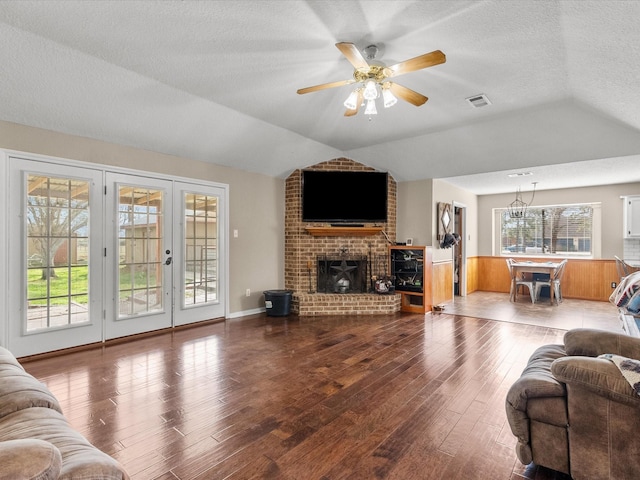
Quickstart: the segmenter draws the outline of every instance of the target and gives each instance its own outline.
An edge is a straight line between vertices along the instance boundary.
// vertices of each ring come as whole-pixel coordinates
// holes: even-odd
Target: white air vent
[[[489,100],[485,94],[481,94],[466,98],[466,100],[472,107],[477,108],[483,107],[491,104],[490,100]]]

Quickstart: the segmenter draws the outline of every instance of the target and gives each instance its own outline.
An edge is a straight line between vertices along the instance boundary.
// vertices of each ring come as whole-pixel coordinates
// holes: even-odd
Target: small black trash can
[[[290,290],[268,290],[263,292],[265,297],[266,316],[286,316],[290,314],[291,301],[293,292]]]

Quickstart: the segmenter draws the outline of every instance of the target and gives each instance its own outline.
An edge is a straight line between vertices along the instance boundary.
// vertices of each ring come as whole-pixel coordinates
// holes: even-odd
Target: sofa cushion
[[[60,451],[62,458],[62,466],[59,479],[89,479],[122,480],[128,477],[117,461],[93,446],[78,432],[71,427],[63,415],[51,408],[33,407],[9,414],[0,419],[0,441],[4,441],[20,439],[40,439],[55,445]]]
[[[566,355],[563,345],[546,345],[537,349],[531,356],[519,379],[511,387],[507,395],[507,402],[512,405],[515,409],[522,411],[526,411],[528,401],[533,398],[546,397],[562,397],[566,396],[566,391],[565,386],[554,377],[551,372],[551,364],[557,359]]]
[[[43,383],[39,381],[25,371],[24,369],[10,352],[0,346],[0,418],[16,411],[36,406],[54,409],[61,413],[62,411],[58,401]]]
[[[608,359],[576,356],[569,356],[552,363],[552,373],[561,381],[570,385],[576,385],[591,393],[609,400],[636,408],[640,408],[640,398],[634,391],[615,364]]]
[[[0,442],[0,480],[14,480],[18,479],[31,480],[41,480],[58,479],[62,461],[60,452],[55,446],[48,442],[36,439],[20,439]]]
[[[608,331],[584,328],[578,328],[568,331],[564,336],[564,343],[567,356],[583,356],[596,357],[603,354],[614,354],[630,358],[640,359],[640,339]]]

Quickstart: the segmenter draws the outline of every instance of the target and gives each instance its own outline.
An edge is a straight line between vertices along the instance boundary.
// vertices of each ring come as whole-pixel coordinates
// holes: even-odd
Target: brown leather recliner
[[[640,339],[610,332],[591,329],[574,329],[564,335],[564,345],[545,345],[534,352],[521,376],[511,387],[506,398],[507,417],[512,431],[517,438],[516,455],[523,464],[533,463],[569,474],[575,480],[640,479],[640,398],[612,361],[598,356],[604,354],[613,354],[628,358],[640,360]]]

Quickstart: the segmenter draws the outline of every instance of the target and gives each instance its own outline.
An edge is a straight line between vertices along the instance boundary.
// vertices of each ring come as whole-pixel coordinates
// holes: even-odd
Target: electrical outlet
[[[617,287],[617,283],[615,282],[611,282],[611,288],[615,288]]]
[[[251,293],[251,290],[250,289],[246,289],[246,296],[249,297],[250,297]]]

